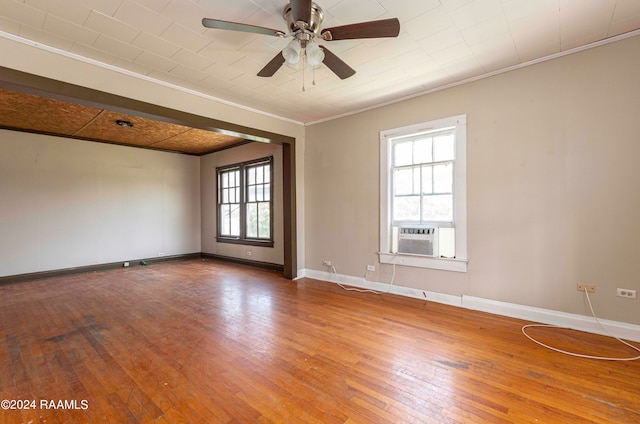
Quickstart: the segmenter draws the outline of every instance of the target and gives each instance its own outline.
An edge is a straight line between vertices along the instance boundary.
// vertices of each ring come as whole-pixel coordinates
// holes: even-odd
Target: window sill
[[[216,237],[216,242],[221,243],[238,244],[243,245],[263,247],[268,247],[272,248],[274,246],[274,242],[272,241],[253,240],[249,239],[227,238],[228,237]]]
[[[425,268],[459,272],[467,272],[467,267],[468,261],[463,259],[437,258],[420,255],[404,254],[402,253],[398,254],[379,252],[379,259],[380,263]]]

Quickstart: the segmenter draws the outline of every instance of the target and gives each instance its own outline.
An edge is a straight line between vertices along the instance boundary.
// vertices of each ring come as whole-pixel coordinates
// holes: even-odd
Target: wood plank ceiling
[[[7,89],[0,87],[0,128],[115,144],[196,155],[201,155],[246,143],[246,139],[215,132],[113,111]],[[134,126],[120,126],[115,121],[128,121]]]

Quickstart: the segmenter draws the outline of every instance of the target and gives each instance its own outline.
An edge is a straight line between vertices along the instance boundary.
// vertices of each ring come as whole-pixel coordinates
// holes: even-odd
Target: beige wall
[[[200,252],[200,159],[196,157],[142,149],[4,130],[0,130],[0,249],[0,276],[13,275],[139,259]]]
[[[639,188],[640,126],[640,36],[363,113],[307,127],[305,162],[306,268],[327,271],[321,261],[332,260],[340,274],[362,277],[368,264],[376,264],[376,272],[368,275],[370,281],[388,282],[391,278],[391,266],[377,263],[379,232],[379,131],[460,114],[468,114],[468,244],[469,272],[461,273],[398,267],[394,281],[397,285],[450,294],[467,295],[573,313],[589,315],[583,296],[575,290],[578,281],[597,285],[597,293],[591,296],[597,313],[604,318],[640,325],[639,301],[616,298],[616,287],[640,290],[640,280],[634,264],[640,254],[640,192]]]
[[[283,207],[283,191],[282,146],[274,144],[258,143],[251,143],[201,157],[201,192],[202,252],[225,256],[275,264],[284,264]],[[216,242],[216,224],[217,218],[216,195],[216,167],[262,158],[262,157],[273,156],[274,160],[274,197],[273,201],[274,219],[274,246],[269,248]]]

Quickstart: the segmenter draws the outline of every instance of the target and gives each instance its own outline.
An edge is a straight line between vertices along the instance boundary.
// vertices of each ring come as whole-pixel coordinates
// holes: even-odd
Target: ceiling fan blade
[[[341,79],[345,79],[351,77],[357,72],[354,70],[337,56],[330,51],[324,46],[319,46],[324,52],[324,58],[323,63]]]
[[[352,24],[324,29],[321,33],[323,39],[327,41],[350,39],[370,38],[393,37],[397,37],[400,30],[400,24],[398,18],[392,18],[383,20],[362,22],[363,23]]]
[[[285,59],[281,51],[261,70],[256,76],[265,77],[270,77],[274,75],[276,71],[278,71],[285,61]]]
[[[306,22],[308,24],[310,23],[312,11],[312,0],[291,0],[290,4],[292,11],[292,17],[294,23],[300,21]]]
[[[286,34],[282,31],[263,27],[245,24],[214,19],[206,18],[202,18],[202,24],[204,27],[218,29],[239,31],[280,37],[284,37]]]

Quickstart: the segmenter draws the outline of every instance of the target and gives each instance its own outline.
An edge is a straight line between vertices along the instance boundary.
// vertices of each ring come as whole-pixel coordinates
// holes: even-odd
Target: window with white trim
[[[380,262],[466,272],[466,114],[380,132],[381,154],[381,187]],[[429,245],[423,249],[421,243],[428,240]]]

